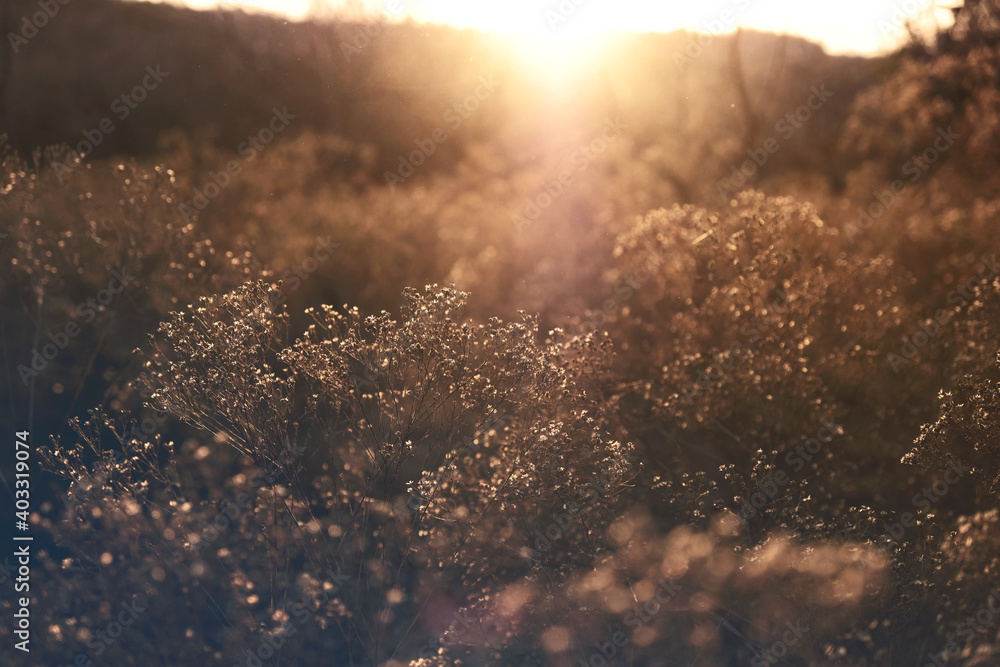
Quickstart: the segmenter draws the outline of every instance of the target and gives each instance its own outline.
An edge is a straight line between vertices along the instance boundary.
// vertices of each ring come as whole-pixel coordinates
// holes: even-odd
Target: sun
[[[608,34],[603,32],[593,34],[563,35],[556,37],[534,34],[509,33],[502,36],[513,46],[513,54],[522,73],[527,75],[533,74],[549,88],[572,84],[594,68],[600,60],[608,39]]]
[[[501,40],[512,46],[512,52],[522,73],[540,79],[550,88],[573,83],[599,60],[611,33],[606,23],[600,20],[600,15],[591,11],[579,0],[566,0],[544,10],[533,3],[512,4],[455,2],[444,8],[438,3],[439,11],[447,14],[452,25],[473,28],[484,32],[484,39]]]

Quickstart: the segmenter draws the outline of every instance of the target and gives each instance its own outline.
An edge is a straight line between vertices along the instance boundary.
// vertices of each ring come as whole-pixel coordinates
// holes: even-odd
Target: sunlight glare
[[[521,62],[522,71],[533,72],[550,86],[575,79],[589,69],[599,57],[608,32],[607,20],[581,0],[565,0],[545,8],[534,3],[476,4],[460,0],[439,0],[433,3],[433,15],[424,16],[419,2],[413,2],[413,15],[419,20],[431,20],[435,17],[448,16],[447,22],[455,26],[486,30],[507,41],[515,47],[515,55]]]
[[[720,34],[734,31],[737,27],[797,35],[819,43],[831,54],[871,55],[891,51],[907,41],[906,23],[911,21],[918,32],[928,33],[951,24],[950,7],[957,0],[842,0],[837,3],[803,2],[799,0],[705,0],[699,3],[675,2],[650,3],[646,0],[509,0],[503,3],[470,2],[466,0],[169,0],[175,3],[196,7],[238,8],[275,13],[300,20],[312,15],[379,15],[393,21],[406,20],[479,30],[509,37],[545,63],[548,71],[558,64],[572,68],[580,65],[580,56],[588,51],[587,39],[614,31],[637,32],[669,32],[681,29],[704,33]]]

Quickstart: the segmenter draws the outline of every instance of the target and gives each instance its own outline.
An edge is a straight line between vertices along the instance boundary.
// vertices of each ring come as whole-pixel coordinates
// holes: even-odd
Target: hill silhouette
[[[495,36],[434,25],[306,21],[300,23],[233,10],[197,11],[163,4],[91,0],[62,5],[57,16],[11,54],[1,129],[9,134],[13,146],[22,151],[64,142],[76,148],[108,118],[115,126],[93,150],[93,156],[156,154],[169,131],[178,130],[231,151],[266,122],[276,107],[296,115],[292,130],[330,134],[377,148],[375,172],[396,167],[399,155],[412,152],[415,140],[443,125],[442,114],[474,92],[480,77],[490,77],[499,84],[488,102],[442,146],[427,171],[452,166],[473,140],[501,138],[513,165],[532,158],[539,148],[538,135],[555,151],[613,114],[630,125],[637,153],[667,137],[705,149],[735,133],[749,149],[766,138],[776,120],[801,104],[811,86],[823,84],[836,93],[825,108],[822,128],[793,138],[769,168],[811,168],[838,179],[845,168],[830,161],[841,125],[857,92],[889,69],[882,60],[831,56],[801,38],[747,32],[741,35],[734,60],[735,35],[617,34],[564,91],[554,95],[530,68],[521,67],[516,47]],[[142,83],[147,67],[161,68],[165,79],[141,101],[126,107],[120,98]],[[35,5],[13,2],[9,22],[14,28]],[[341,170],[360,169],[358,161],[339,156]],[[664,168],[678,175],[683,170],[667,155]]]

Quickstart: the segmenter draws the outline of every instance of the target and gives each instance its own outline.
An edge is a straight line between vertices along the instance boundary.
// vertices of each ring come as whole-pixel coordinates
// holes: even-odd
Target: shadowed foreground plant
[[[535,320],[506,324],[494,318],[484,325],[461,321],[466,295],[451,288],[406,291],[400,322],[385,313],[363,319],[356,310],[323,308],[302,338],[288,345],[286,317],[264,283],[249,283],[228,294],[204,299],[160,325],[142,382],[156,407],[214,435],[215,445],[202,445],[195,454],[203,489],[184,482],[193,475],[180,464],[162,484],[225,506],[228,520],[218,521],[219,510],[183,497],[144,506],[142,496],[127,494],[141,510],[123,515],[142,523],[122,533],[139,534],[152,529],[155,558],[141,558],[131,543],[132,559],[156,570],[156,578],[188,582],[208,595],[222,625],[205,644],[230,659],[237,649],[247,656],[267,635],[287,638],[279,651],[297,661],[335,649],[345,663],[378,664],[393,656],[415,655],[417,644],[444,631],[455,609],[529,577],[540,595],[581,565],[592,565],[604,546],[605,509],[628,474],[628,447],[613,439],[602,416],[599,387],[610,359],[609,345],[592,337],[568,338],[555,331],[547,343],[538,344]],[[546,529],[560,511],[561,536],[544,549],[532,549],[537,531]],[[296,604],[312,613],[308,632],[288,633],[290,615]],[[126,492],[110,486],[92,500],[112,504]],[[590,501],[585,485],[600,471],[603,493]],[[586,507],[567,526],[562,516],[573,505]],[[217,447],[226,442],[244,458],[240,464]],[[508,627],[508,642],[521,630],[513,621]],[[264,473],[258,485],[249,483],[256,470]],[[153,524],[138,520],[155,510]]]

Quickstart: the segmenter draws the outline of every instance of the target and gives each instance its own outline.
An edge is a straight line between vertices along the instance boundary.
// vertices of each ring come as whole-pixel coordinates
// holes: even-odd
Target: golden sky
[[[906,36],[904,21],[913,20],[920,26],[930,26],[934,21],[947,26],[951,14],[946,8],[958,0],[707,0],[700,2],[673,0],[470,0],[169,0],[195,7],[231,6],[277,13],[296,19],[305,17],[317,9],[334,12],[361,6],[373,14],[380,12],[391,20],[411,19],[510,33],[554,46],[567,41],[612,29],[639,31],[670,31],[682,28],[704,32],[729,32],[738,26],[800,35],[822,44],[828,52],[840,54],[872,54],[890,50],[900,45]]]

